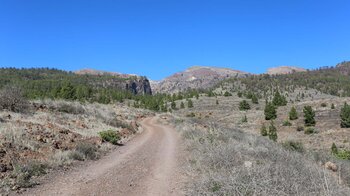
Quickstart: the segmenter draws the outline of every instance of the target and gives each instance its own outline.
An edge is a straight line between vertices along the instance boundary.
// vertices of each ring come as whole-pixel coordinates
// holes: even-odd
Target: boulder
[[[325,164],[325,168],[334,172],[337,172],[338,170],[338,168],[336,164],[331,162],[326,162]]]

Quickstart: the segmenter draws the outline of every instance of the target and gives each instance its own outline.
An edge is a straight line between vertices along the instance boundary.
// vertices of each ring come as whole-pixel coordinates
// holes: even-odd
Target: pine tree
[[[188,108],[193,108],[194,106],[193,105],[193,101],[190,99],[188,99],[187,102]]]
[[[312,108],[311,106],[305,106],[303,110],[304,114],[304,118],[305,126],[315,126],[316,122],[314,118],[315,117],[315,113]]]
[[[250,106],[248,102],[245,100],[241,101],[239,104],[239,108],[241,111],[250,110]]]
[[[74,100],[76,98],[75,93],[75,89],[73,85],[69,82],[66,82],[62,87],[60,90],[59,94],[60,98],[71,100]]]
[[[350,106],[345,102],[343,108],[342,106],[340,114],[341,122],[341,127],[344,128],[350,128]]]
[[[252,103],[256,104],[260,104],[259,103],[258,97],[254,94],[253,93],[251,100],[252,98]]]
[[[338,149],[335,143],[333,143],[331,149],[331,151],[333,155],[337,155],[338,153]]]
[[[331,109],[335,109],[335,106],[332,102],[331,107]]]
[[[267,128],[266,128],[265,124],[263,124],[260,130],[261,135],[263,136],[267,136],[268,134]]]
[[[247,123],[248,121],[247,116],[245,114],[244,117],[242,119],[242,123]]]
[[[272,101],[274,105],[278,107],[279,106],[283,106],[287,105],[287,101],[285,97],[285,96],[282,95],[278,92],[280,91],[276,91],[275,95],[274,96],[273,101]]]
[[[265,120],[272,120],[277,118],[277,116],[276,107],[270,102],[268,102],[265,107],[264,114],[265,112]]]
[[[172,101],[171,104],[171,109],[175,110],[176,109],[176,105],[175,101]]]
[[[289,114],[289,118],[290,120],[294,120],[298,119],[298,114],[295,107],[293,106],[290,111]]]
[[[277,134],[277,130],[275,126],[274,125],[273,121],[272,120],[269,127],[269,131],[268,133],[269,139],[270,139],[276,142],[278,138]]]
[[[183,108],[184,110],[185,106],[183,102],[181,102],[180,107],[182,110]]]

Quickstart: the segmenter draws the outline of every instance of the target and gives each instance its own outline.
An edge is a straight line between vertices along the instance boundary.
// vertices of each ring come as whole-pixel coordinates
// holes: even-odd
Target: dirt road
[[[177,162],[178,155],[177,144],[179,140],[178,134],[171,128],[157,123],[157,117],[145,119],[142,123],[144,131],[128,143],[106,157],[92,163],[85,167],[77,169],[68,174],[63,175],[24,194],[27,195],[85,195],[104,195],[119,195],[123,196],[134,195],[181,195],[179,188],[180,179]]]

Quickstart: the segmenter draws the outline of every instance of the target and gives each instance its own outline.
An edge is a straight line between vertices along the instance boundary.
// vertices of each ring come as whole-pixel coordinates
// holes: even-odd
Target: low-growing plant
[[[331,109],[335,109],[335,106],[332,102],[331,107]]]
[[[321,103],[321,107],[327,107],[327,103]]]
[[[338,154],[338,149],[335,143],[333,143],[331,149],[332,154],[334,155]]]
[[[27,163],[22,165],[16,165],[14,168],[13,175],[15,178],[15,185],[21,188],[28,188],[33,186],[37,184],[37,183],[32,181],[32,177],[41,175],[46,174],[47,165],[37,161],[31,161]]]
[[[308,135],[311,134],[315,133],[315,129],[311,127],[307,127],[309,128],[305,129],[304,133]]]
[[[247,117],[248,116],[244,115],[241,121],[243,123],[247,123],[248,121]]]
[[[260,130],[261,135],[263,136],[267,136],[268,134],[267,128],[266,128],[265,124],[263,124]]]
[[[59,112],[61,112],[71,114],[83,114],[85,113],[85,109],[80,105],[75,105],[74,103],[70,102],[65,103],[65,102],[63,103],[59,103],[55,109]]]
[[[338,153],[334,155],[339,159],[346,160],[350,160],[350,150],[349,150],[341,149],[343,150],[338,150]]]
[[[117,145],[119,140],[121,139],[119,134],[115,131],[111,130],[109,130],[100,132],[99,133],[100,136],[104,142],[108,142],[112,144]]]
[[[277,132],[277,128],[275,126],[273,121],[271,121],[269,128],[268,134],[269,138],[270,139],[276,142],[278,137]]]
[[[195,117],[196,116],[195,113],[192,112],[188,114],[187,113],[186,117]]]
[[[296,151],[301,153],[304,152],[304,147],[302,143],[298,141],[294,141],[290,140],[288,141],[286,141],[282,143],[282,146],[287,149],[292,151]]]
[[[304,131],[304,127],[302,126],[298,126],[297,129],[298,132],[300,132]]]
[[[94,145],[90,143],[79,143],[76,147],[75,151],[83,155],[85,160],[87,159],[92,160],[94,160],[98,158],[98,148]]]
[[[292,123],[290,121],[286,120],[283,122],[283,126],[292,126]]]

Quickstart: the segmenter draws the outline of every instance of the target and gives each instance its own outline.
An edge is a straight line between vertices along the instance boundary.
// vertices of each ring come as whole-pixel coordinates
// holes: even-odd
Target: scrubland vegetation
[[[142,110],[130,108],[122,104],[108,105],[103,104],[61,100],[28,100],[23,91],[19,87],[11,86],[7,86],[0,91],[0,193],[8,193],[10,190],[20,192],[25,188],[31,187],[37,184],[39,176],[49,173],[54,170],[60,169],[64,170],[71,166],[81,161],[98,159],[103,154],[114,148],[113,144],[119,144],[128,140],[140,128],[137,123],[137,119],[149,114],[149,112]]]
[[[350,184],[349,178],[345,180],[341,186],[336,175],[335,177],[332,172],[321,167],[318,163],[328,159],[304,152],[304,148],[301,143],[292,141],[286,142],[281,145],[266,138],[251,134],[245,133],[237,129],[231,129],[223,127],[215,123],[204,123],[200,121],[192,119],[181,120],[176,118],[174,123],[181,132],[185,140],[184,142],[189,152],[187,172],[191,179],[186,189],[188,195],[349,195],[349,188],[343,184]],[[342,171],[342,176],[348,176],[350,172],[348,168]],[[349,167],[349,162],[345,164]]]

